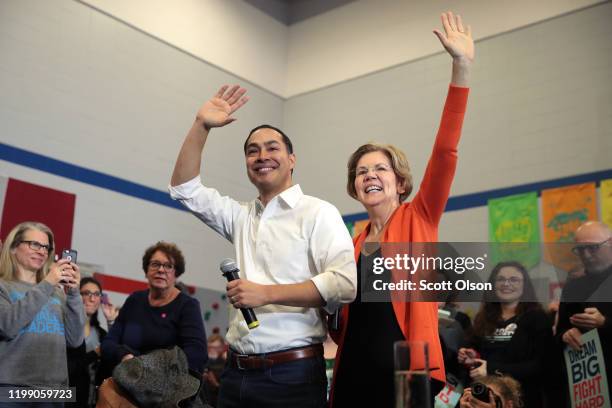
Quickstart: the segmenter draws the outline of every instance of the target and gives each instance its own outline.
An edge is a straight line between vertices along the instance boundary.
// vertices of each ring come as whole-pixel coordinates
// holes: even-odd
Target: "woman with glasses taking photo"
[[[66,346],[77,347],[83,342],[83,331],[85,316],[79,292],[80,273],[78,266],[67,259],[55,260],[53,232],[44,223],[24,222],[12,229],[7,236],[0,254],[0,387],[29,387],[68,388],[68,378]],[[21,402],[0,402],[0,407],[24,406]],[[63,406],[63,403],[44,403],[39,406]]]
[[[485,299],[474,319],[473,329],[469,341],[471,347],[458,349],[458,361],[468,369],[470,380],[477,381],[489,375],[498,374],[508,375],[519,381],[524,393],[523,401],[526,408],[542,407],[542,382],[549,374],[545,368],[548,352],[553,344],[552,325],[542,307],[536,300],[535,291],[524,266],[518,262],[511,261],[498,263],[492,271],[489,280],[493,285],[494,293],[485,295]]]
[[[207,359],[205,332],[199,302],[195,299],[182,293],[175,287],[176,279],[185,271],[185,262],[181,251],[173,243],[159,242],[146,250],[142,260],[142,267],[149,285],[147,290],[134,292],[126,300],[116,320],[102,343],[102,357],[109,374],[114,366],[127,359],[159,349],[164,349],[179,346],[186,355],[190,369],[201,375]]]

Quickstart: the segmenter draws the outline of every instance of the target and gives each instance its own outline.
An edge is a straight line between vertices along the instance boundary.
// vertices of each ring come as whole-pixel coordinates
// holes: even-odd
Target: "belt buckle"
[[[243,367],[241,364],[241,360],[242,358],[249,359],[249,355],[243,354],[235,354],[237,368],[240,370],[247,370],[247,368]]]

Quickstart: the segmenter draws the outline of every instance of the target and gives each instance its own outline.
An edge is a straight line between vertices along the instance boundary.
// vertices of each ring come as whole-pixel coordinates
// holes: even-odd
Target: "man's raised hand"
[[[196,120],[202,123],[204,127],[208,130],[215,127],[222,127],[236,120],[231,115],[242,106],[248,102],[249,98],[245,96],[246,90],[238,85],[235,85],[230,88],[227,84],[219,89],[217,93],[200,108],[196,116]]]

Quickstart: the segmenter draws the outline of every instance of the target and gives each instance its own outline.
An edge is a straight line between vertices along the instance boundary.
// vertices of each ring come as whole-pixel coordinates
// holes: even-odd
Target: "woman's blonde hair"
[[[17,246],[23,242],[25,233],[29,230],[37,230],[47,235],[50,247],[47,259],[43,266],[37,272],[35,281],[39,282],[43,280],[47,274],[51,265],[54,261],[54,237],[52,232],[49,227],[41,223],[35,222],[23,222],[12,229],[7,236],[2,248],[0,255],[0,279],[11,281],[17,280],[18,263],[14,253]]]
[[[355,188],[355,184],[357,165],[363,155],[373,152],[383,152],[388,158],[392,168],[397,178],[403,185],[405,191],[399,195],[399,199],[400,203],[407,199],[413,189],[412,178],[408,161],[404,153],[398,148],[392,145],[370,142],[359,147],[350,157],[347,166],[348,173],[347,188],[348,194],[355,199],[357,199],[357,193]]]

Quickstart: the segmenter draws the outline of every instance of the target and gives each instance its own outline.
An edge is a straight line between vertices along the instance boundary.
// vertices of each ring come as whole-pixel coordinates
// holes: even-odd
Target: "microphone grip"
[[[338,308],[333,314],[329,316],[329,329],[334,331],[338,331],[339,330],[340,322],[340,314],[341,308]]]
[[[255,313],[252,308],[240,308],[240,309],[249,329],[253,329],[259,326],[259,322],[256,317]],[[226,277],[228,282],[239,279],[238,272],[237,270],[226,272],[222,274]]]
[[[256,317],[255,313],[252,308],[240,308],[240,309],[249,329],[253,329],[259,326],[259,322]]]

